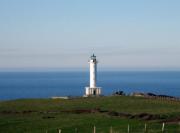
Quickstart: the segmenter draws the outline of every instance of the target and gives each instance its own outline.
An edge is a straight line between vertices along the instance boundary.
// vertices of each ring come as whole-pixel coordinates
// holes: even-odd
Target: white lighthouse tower
[[[97,96],[101,95],[101,87],[96,87],[97,77],[97,63],[98,63],[96,59],[96,56],[93,54],[90,58],[89,62],[90,66],[90,87],[86,87],[85,90],[85,94],[86,98],[88,96]]]

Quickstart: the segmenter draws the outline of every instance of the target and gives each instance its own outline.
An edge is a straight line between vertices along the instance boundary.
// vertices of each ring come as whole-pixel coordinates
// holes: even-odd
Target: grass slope
[[[139,133],[144,132],[144,124],[147,123],[148,132],[151,133],[157,132],[161,132],[161,128],[162,124],[159,120],[155,120],[147,121],[136,118],[128,118],[108,115],[107,113],[101,113],[97,112],[89,113],[75,113],[70,110],[82,110],[87,109],[91,110],[96,109],[105,110],[111,112],[129,113],[132,114],[149,113],[155,115],[159,115],[163,118],[167,119],[178,118],[180,115],[180,101],[175,101],[156,99],[150,99],[134,97],[118,96],[114,96],[110,97],[81,98],[67,100],[59,99],[23,99],[8,101],[4,101],[0,102],[0,133],[45,133],[46,131],[49,133],[58,133],[58,129],[62,129],[62,133],[75,133],[76,130],[80,133],[92,133],[94,124],[95,125],[98,133],[109,133],[111,125],[113,130],[117,133],[123,133],[127,132],[127,125],[130,124],[130,131],[134,133]],[[175,123],[169,123],[165,125],[165,130],[169,133],[176,133],[180,132],[180,126],[177,122]]]

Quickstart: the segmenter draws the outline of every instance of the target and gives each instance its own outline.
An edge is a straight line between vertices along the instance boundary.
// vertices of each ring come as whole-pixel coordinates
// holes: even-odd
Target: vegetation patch
[[[180,122],[180,102],[164,99],[152,99],[139,97],[119,96],[113,96],[111,97],[99,97],[89,98],[63,99],[23,99],[8,101],[4,101],[0,102],[0,131],[4,133],[25,133],[23,132],[32,133],[45,133],[46,131],[49,133],[57,133],[60,128],[63,133],[71,133],[77,131],[80,133],[92,133],[94,126],[96,126],[97,132],[105,133],[109,133],[111,126],[114,132],[127,132],[128,124],[130,132],[136,132],[140,133],[144,131],[145,124],[149,133],[161,132],[162,128],[162,123],[165,123],[165,131],[172,133],[180,132],[180,128],[178,123]]]

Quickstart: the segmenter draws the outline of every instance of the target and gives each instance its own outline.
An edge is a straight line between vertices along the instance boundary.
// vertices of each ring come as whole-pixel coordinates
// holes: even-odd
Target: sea
[[[68,71],[38,72],[39,71],[31,72],[33,71],[27,72],[22,72],[0,72],[0,100],[8,100],[26,98],[49,98],[55,96],[83,96],[85,90],[84,88],[89,85],[89,71]],[[180,97],[180,71],[99,71],[97,79],[97,86],[102,88],[102,95],[110,95],[117,91],[124,91],[128,95],[134,92],[141,92],[148,93],[148,92],[157,94],[173,96]]]

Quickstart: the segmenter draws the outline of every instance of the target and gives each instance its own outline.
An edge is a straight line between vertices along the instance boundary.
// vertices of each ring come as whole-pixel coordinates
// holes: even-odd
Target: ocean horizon
[[[26,98],[49,98],[55,96],[83,96],[84,92],[84,88],[89,85],[89,71],[75,71],[70,71],[28,71],[10,71],[0,72],[0,100],[6,100]],[[98,74],[97,86],[102,88],[102,95],[110,95],[116,91],[123,91],[127,94],[134,92],[141,92],[148,93],[148,92],[157,94],[174,96],[176,97],[180,97],[180,71],[99,71]]]

